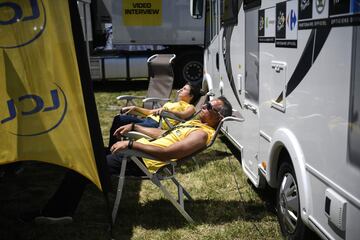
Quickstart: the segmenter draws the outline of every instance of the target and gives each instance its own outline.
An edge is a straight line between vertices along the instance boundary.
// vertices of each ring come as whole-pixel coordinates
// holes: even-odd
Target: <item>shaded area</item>
[[[55,191],[62,180],[66,169],[58,166],[39,162],[32,162],[28,161],[23,164],[24,170],[21,174],[4,176],[0,178],[0,239],[8,240],[37,239],[105,239],[109,239],[109,222],[108,215],[106,211],[106,204],[102,193],[93,184],[89,184],[82,198],[74,217],[74,223],[69,225],[52,225],[48,226],[38,225],[26,218],[28,212],[39,212],[40,210]],[[139,200],[140,182],[129,182],[126,187],[123,198],[130,200],[122,202],[121,206],[132,209],[131,205],[136,204]],[[133,232],[133,221],[128,221],[126,215],[119,214],[119,219],[126,219],[115,231],[121,233],[116,235],[118,239],[131,239]],[[112,208],[113,199],[109,200]],[[114,194],[110,192],[110,198],[112,198]],[[119,238],[119,235],[124,236]]]
[[[198,170],[207,166],[209,163],[222,160],[226,157],[231,156],[231,154],[227,152],[220,151],[218,150],[209,149],[200,153],[195,156],[195,160],[177,161],[178,165],[176,171],[179,173],[184,174],[192,172],[195,170]]]
[[[202,199],[194,199],[194,201],[185,201],[185,205],[188,211],[195,221],[195,225],[202,224],[222,224],[238,220],[253,221],[261,221],[261,219],[267,216],[267,214],[262,204],[252,202],[228,201],[222,201]],[[130,217],[134,219],[134,225],[139,225],[147,229],[155,229],[182,228],[189,224],[186,221],[167,199],[158,199],[160,200],[149,201],[130,212],[132,216]],[[242,210],[242,205],[245,205],[245,211]],[[130,210],[123,209],[124,213]]]

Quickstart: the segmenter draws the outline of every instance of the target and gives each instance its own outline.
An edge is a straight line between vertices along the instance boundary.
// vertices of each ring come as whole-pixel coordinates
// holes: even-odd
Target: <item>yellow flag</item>
[[[87,119],[72,32],[68,0],[0,0],[0,140],[0,165],[17,161],[36,160],[59,165],[72,169],[88,178],[101,189],[101,186],[95,160]]]

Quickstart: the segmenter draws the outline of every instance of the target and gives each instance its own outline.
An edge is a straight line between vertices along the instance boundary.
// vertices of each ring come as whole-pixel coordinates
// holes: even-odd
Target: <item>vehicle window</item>
[[[221,3],[221,21],[223,25],[237,24],[238,20],[237,15],[238,17],[238,0],[222,0]]]

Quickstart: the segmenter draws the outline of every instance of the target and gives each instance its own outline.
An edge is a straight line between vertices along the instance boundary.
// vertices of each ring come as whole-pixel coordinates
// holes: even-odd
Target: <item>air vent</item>
[[[346,207],[347,203],[345,199],[333,190],[331,189],[327,189],[325,193],[325,200],[324,202],[325,206],[324,211],[330,222],[340,230],[345,232],[346,226]]]
[[[101,62],[102,62],[101,58],[90,58],[90,68],[91,78],[94,80],[101,80],[103,77],[102,70],[102,66]]]

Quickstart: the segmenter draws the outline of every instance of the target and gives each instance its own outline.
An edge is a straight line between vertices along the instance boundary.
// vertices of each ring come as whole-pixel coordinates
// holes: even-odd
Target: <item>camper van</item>
[[[360,239],[360,26],[360,0],[276,0],[272,1],[250,0],[191,0],[195,5],[199,1],[206,5],[204,72],[203,88],[213,92],[216,97],[223,95],[229,99],[234,107],[246,120],[242,123],[228,123],[223,128],[223,132],[228,138],[241,152],[241,167],[256,188],[261,188],[267,185],[276,189],[277,214],[282,233],[288,239],[305,239],[309,228],[325,239]]]

